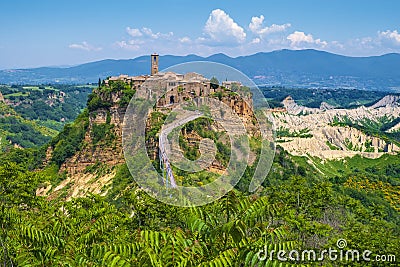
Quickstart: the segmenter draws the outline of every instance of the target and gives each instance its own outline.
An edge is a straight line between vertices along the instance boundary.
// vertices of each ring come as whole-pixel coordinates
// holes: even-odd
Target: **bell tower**
[[[159,56],[158,54],[154,53],[151,56],[151,75],[154,75],[158,73]]]

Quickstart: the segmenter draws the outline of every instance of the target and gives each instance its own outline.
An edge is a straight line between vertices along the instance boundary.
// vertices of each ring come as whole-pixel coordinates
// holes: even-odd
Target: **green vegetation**
[[[326,145],[332,150],[340,150],[340,148],[334,145],[328,141],[326,141]]]
[[[116,93],[121,97],[118,103],[119,107],[127,107],[131,99],[136,92],[131,86],[127,84],[122,81],[109,81],[108,85],[103,84],[99,83],[99,87],[95,89],[93,93],[88,96],[87,106],[90,112],[95,111],[98,109],[108,109],[111,105],[111,94]]]
[[[380,118],[376,121],[371,120],[367,118],[365,118],[353,122],[351,119],[346,116],[339,117],[335,116],[332,123],[329,125],[334,126],[343,126],[341,127],[349,126],[357,129],[363,132],[368,135],[372,136],[376,136],[388,141],[400,144],[400,132],[395,132],[391,133],[385,132],[391,128],[398,123],[400,118],[396,118],[385,116]]]
[[[0,103],[0,147],[1,151],[9,149],[15,144],[21,147],[25,148],[29,148],[43,145],[50,141],[52,136],[54,136],[57,132],[51,129],[39,125],[36,121],[32,121],[25,119],[22,117],[10,107],[4,104],[5,103]]]
[[[310,157],[313,163],[321,172],[327,176],[334,177],[339,177],[345,175],[349,175],[352,173],[364,173],[365,175],[369,175],[373,174],[385,176],[392,176],[390,170],[386,174],[385,168],[391,167],[398,164],[398,155],[384,155],[379,158],[375,159],[371,159],[362,157],[357,155],[351,158],[347,158],[339,160],[327,160],[323,161],[318,158]],[[396,171],[393,171],[393,175],[396,177],[400,177],[397,175]]]
[[[216,77],[212,77],[210,80],[211,86],[215,89],[219,87],[219,82],[217,78]]]
[[[99,95],[97,94],[99,93],[91,93],[88,97],[87,107],[90,112],[95,111],[98,109],[104,108],[105,109],[110,107],[111,106],[110,102],[106,101],[103,101]]]
[[[116,137],[114,130],[115,125],[114,124],[110,124],[111,120],[111,116],[110,112],[107,112],[106,118],[106,122],[101,124],[94,123],[92,124],[91,133],[92,144],[95,145],[99,142],[101,141],[105,142],[101,145],[106,145],[110,146],[112,144]]]
[[[217,132],[212,130],[212,126],[213,120],[206,118],[198,118],[198,119],[191,121],[184,125],[184,126],[179,137],[179,144],[183,151],[185,157],[191,160],[195,160],[200,157],[199,142],[194,142],[193,144],[189,144],[188,140],[186,140],[182,134],[184,131],[188,134],[194,134],[199,136],[199,138],[209,138],[215,143],[217,148],[216,159],[222,166],[227,167],[230,157],[231,152],[226,141],[224,142],[221,140],[227,140],[226,132]]]
[[[53,149],[52,157],[51,160],[59,166],[68,158],[72,156],[76,151],[80,150],[83,140],[89,125],[89,114],[87,109],[82,114],[78,116],[74,123],[66,125],[61,133],[50,142],[50,145]]]
[[[64,121],[73,121],[81,111],[85,108],[87,96],[91,91],[93,87],[87,86],[59,85],[43,86],[17,86],[0,86],[0,90],[6,99],[8,99],[15,110],[18,113],[24,118],[30,120],[35,120],[44,121],[49,120],[61,123]]]
[[[23,86],[17,85],[9,86],[1,85],[0,90],[8,104],[0,103],[0,149],[3,151],[9,148],[15,144],[24,148],[37,147],[41,146],[47,143],[62,130],[65,124],[72,121],[81,113],[85,106],[87,97],[93,87],[87,86],[57,85]]]
[[[128,106],[131,99],[134,95],[136,92],[136,90],[130,88],[122,90],[122,96],[119,102],[119,106],[122,107],[126,107]]]
[[[288,137],[292,137],[307,138],[311,138],[314,136],[310,133],[308,132],[310,131],[308,128],[302,129],[298,131],[295,130],[291,132],[290,130],[281,126],[280,128],[276,130],[276,136],[277,138]]]
[[[218,98],[219,101],[221,101],[223,97],[225,94],[225,93],[221,91],[217,91],[217,92],[211,94],[211,96]]]
[[[395,254],[400,243],[400,233],[398,228],[400,201],[396,186],[400,185],[400,170],[394,156],[387,156],[378,161],[369,160],[368,171],[373,167],[375,174],[351,171],[335,176],[321,177],[303,158],[292,157],[278,147],[273,167],[261,191],[251,196],[235,190],[214,203],[198,208],[184,208],[169,206],[150,198],[144,191],[138,189],[125,164],[117,167],[117,174],[108,195],[104,197],[92,195],[67,202],[58,200],[49,201],[35,195],[35,189],[52,175],[53,171],[31,172],[13,163],[6,163],[0,166],[0,210],[1,235],[0,262],[16,266],[57,266],[67,264],[71,266],[158,266],[188,264],[192,266],[255,266],[266,262],[259,262],[255,254],[266,246],[289,250],[324,249],[335,246],[337,238],[346,238],[349,249],[370,250],[375,254]],[[322,266],[348,266],[346,261],[324,261]],[[352,262],[352,266],[375,266],[365,262]],[[354,165],[359,159],[348,160],[347,165]],[[296,261],[288,261],[289,265],[298,266]],[[258,142],[254,140],[250,142],[255,149]],[[366,159],[361,159],[360,166],[366,163]],[[271,264],[279,263],[276,258]]]
[[[345,138],[344,143],[347,149],[353,151],[361,151],[361,149],[354,145],[353,144],[348,138]]]
[[[158,133],[159,133],[164,122],[167,117],[168,116],[160,112],[152,112],[150,115],[149,119],[150,129],[146,130],[145,136],[146,138],[146,140],[154,139],[156,143],[157,141],[158,143]]]
[[[43,145],[48,142],[52,138],[48,135],[44,135],[43,131],[37,130],[38,126],[34,124],[17,117],[10,116],[8,117],[0,118],[0,125],[1,130],[6,132],[5,136],[7,140],[11,141],[13,144],[17,144],[25,148],[31,148],[29,147],[39,146]]]
[[[260,261],[256,254],[262,249],[306,250],[311,249],[322,250],[337,247],[336,242],[340,237],[347,240],[347,249],[363,251],[372,250],[371,259],[376,255],[396,255],[400,246],[400,197],[399,193],[400,179],[399,155],[385,155],[377,159],[369,159],[357,156],[340,160],[322,160],[318,158],[292,156],[278,146],[272,164],[271,170],[260,188],[254,193],[247,192],[257,166],[248,166],[240,182],[234,189],[219,200],[201,207],[184,208],[166,205],[148,196],[145,191],[138,187],[126,164],[111,167],[99,161],[85,168],[85,173],[97,174],[96,179],[105,174],[116,173],[105,196],[91,195],[66,201],[63,194],[50,200],[36,195],[36,188],[57,185],[67,176],[58,169],[66,160],[82,148],[89,125],[90,110],[86,109],[73,123],[69,123],[49,144],[53,151],[48,162],[44,164],[47,147],[26,149],[8,148],[0,157],[0,265],[5,266],[278,266],[377,266],[375,262],[322,261],[318,262],[278,261],[276,257],[271,261]],[[201,118],[186,124],[182,131],[213,140],[218,148],[217,160],[224,164],[229,159],[230,153],[226,133],[213,131],[213,120]],[[92,124],[92,146],[110,145],[113,129],[109,113],[105,124]],[[186,185],[204,185],[219,176],[205,171],[190,174],[174,169],[178,183]],[[153,112],[149,117],[150,128],[146,132],[146,140],[158,142],[158,134],[167,116],[160,112]],[[180,136],[180,144],[186,156],[195,159],[198,155],[198,145]],[[249,139],[251,151],[258,160],[261,145],[273,145],[254,137]],[[294,133],[286,129],[280,129],[280,136],[306,137],[310,134],[307,128]],[[130,90],[115,83],[112,88],[101,90],[105,100],[110,90]],[[375,130],[377,124],[365,121],[362,127]],[[390,118],[381,120],[380,131],[392,122]],[[12,109],[2,107],[4,111],[16,116]],[[39,87],[28,89],[32,91],[47,90]],[[373,144],[365,142],[366,149],[371,148]],[[3,123],[11,127],[19,123]],[[341,119],[334,123],[344,123]],[[93,102],[92,111],[97,104]]]
[[[105,141],[109,144],[115,139],[115,135],[113,131],[114,125],[106,124],[108,123],[98,124],[94,123],[92,126],[91,135],[92,140],[92,144],[95,145],[100,141],[104,140]]]
[[[22,169],[32,171],[41,167],[45,158],[45,146],[40,148],[21,149],[17,148],[10,148],[7,152],[0,155],[0,167],[9,163],[14,163],[21,167]]]
[[[367,140],[365,143],[365,152],[374,152],[375,150],[373,146],[372,145],[372,140]]]
[[[124,82],[120,80],[116,80],[118,81],[109,81],[107,89],[108,87],[111,91],[112,92],[118,92],[126,90],[130,90],[131,89],[131,85],[127,84]],[[104,86],[102,89],[104,90]]]
[[[210,119],[202,117],[189,122],[183,126],[179,135],[179,144],[183,152],[184,156],[190,160],[197,160],[200,156],[199,143],[196,139],[190,141],[184,137],[184,133],[198,137],[200,139],[205,138],[209,138],[215,143],[217,148],[216,159],[223,167],[227,167],[230,157],[231,152],[227,142],[229,139],[225,132],[217,132],[211,129],[214,122]],[[177,178],[177,182],[186,185],[200,185],[205,184],[215,179],[217,175],[213,173],[205,171],[198,173],[191,174],[178,169],[174,169],[174,172]],[[145,137],[146,135],[146,140],[152,140],[152,142],[157,143],[158,141],[158,137],[161,127],[166,119],[171,120],[176,114],[172,113],[168,116],[160,112],[156,111],[150,114],[149,121],[150,128],[146,130]],[[159,162],[157,160],[152,163],[157,170],[159,169]]]

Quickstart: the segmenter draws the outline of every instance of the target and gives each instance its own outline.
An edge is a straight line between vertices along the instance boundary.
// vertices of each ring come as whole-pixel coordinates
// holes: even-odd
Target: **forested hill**
[[[202,57],[194,55],[180,56],[165,55],[160,57],[160,69],[181,63],[193,61],[211,61],[226,64],[242,71],[258,84],[309,87],[370,89],[379,90],[400,90],[400,54],[388,54],[380,56],[364,57],[350,57],[314,50],[280,50],[271,52],[238,57],[233,58],[223,54],[217,54],[207,57]],[[55,68],[47,67],[30,69],[0,70],[0,83],[15,83],[19,84],[34,83],[96,83],[99,78],[103,79],[107,77],[122,74],[136,75],[149,73],[150,63],[147,55],[132,59],[120,60],[103,60],[66,68]]]
[[[0,101],[0,150],[4,151],[13,146],[27,148],[41,146],[47,143],[61,130],[65,124],[73,122],[86,106],[87,96],[92,90],[91,86],[54,85],[26,86],[19,85],[7,86],[4,85],[0,87],[0,92],[3,97]]]

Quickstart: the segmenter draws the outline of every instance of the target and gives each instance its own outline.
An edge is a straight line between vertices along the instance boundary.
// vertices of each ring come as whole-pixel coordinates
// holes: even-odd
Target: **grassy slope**
[[[3,103],[0,103],[0,138],[1,142],[0,145],[0,149],[4,149],[6,147],[10,145],[9,140],[11,140],[21,146],[26,148],[36,146],[42,145],[48,141],[57,134],[57,131],[43,126],[39,124],[35,121],[25,119],[18,114],[15,110]]]

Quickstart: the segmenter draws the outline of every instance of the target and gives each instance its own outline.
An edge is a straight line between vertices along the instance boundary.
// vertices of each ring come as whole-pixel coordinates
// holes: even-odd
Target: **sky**
[[[389,53],[400,53],[400,1],[396,0],[345,0],[263,0],[259,1],[219,0],[155,0],[151,1],[117,0],[112,1],[98,0],[42,0],[38,1],[26,0],[0,0],[0,69],[23,68],[46,66],[68,66],[105,59],[127,59],[156,52],[161,55],[183,55],[192,54],[207,56],[217,53],[223,53],[233,57],[283,49],[316,49],[349,56],[371,56]]]

